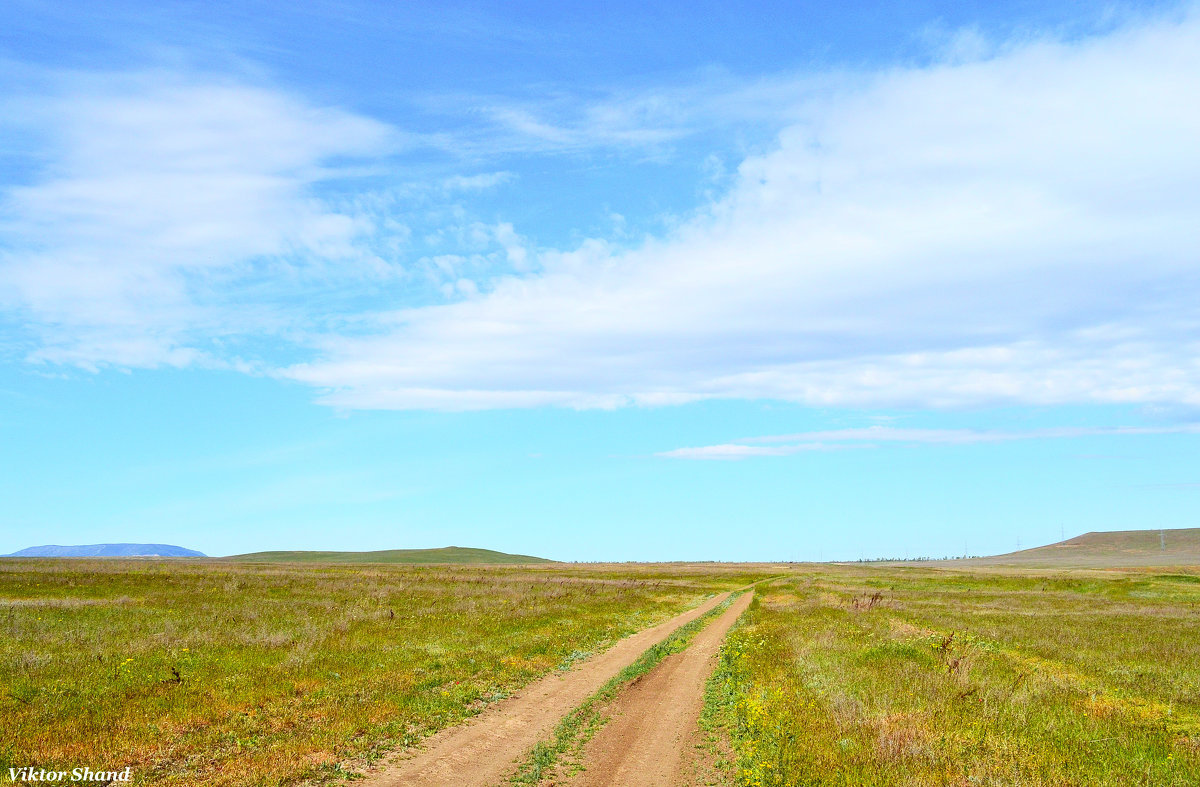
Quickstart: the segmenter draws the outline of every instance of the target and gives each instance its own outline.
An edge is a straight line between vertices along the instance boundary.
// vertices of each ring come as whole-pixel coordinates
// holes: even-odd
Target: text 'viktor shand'
[[[87,767],[78,767],[68,771],[51,769],[27,767],[9,768],[10,781],[31,783],[35,782],[56,783],[75,782],[126,783],[132,780],[132,768],[127,766],[124,770],[112,771],[97,771]]]

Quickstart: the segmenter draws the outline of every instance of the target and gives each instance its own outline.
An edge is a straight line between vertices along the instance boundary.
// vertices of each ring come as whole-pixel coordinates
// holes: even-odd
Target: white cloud
[[[771,456],[786,456],[805,451],[813,451],[830,450],[830,446],[819,443],[782,445],[778,446],[749,445],[737,443],[730,443],[707,446],[679,448],[657,454],[659,457],[696,460],[712,460],[733,461],[756,457]]]
[[[801,119],[782,134],[776,150],[744,160],[731,191],[670,235],[625,252],[594,239],[573,250],[532,252],[529,273],[496,281],[488,292],[458,303],[397,311],[379,316],[373,336],[326,336],[315,360],[285,369],[285,376],[323,388],[322,401],[343,407],[464,409],[550,405],[595,407],[682,402],[715,397],[775,398],[811,404],[943,406],[1007,403],[1148,402],[1200,404],[1200,325],[1193,306],[1200,300],[1200,147],[1200,105],[1188,98],[1200,93],[1200,18],[1193,15],[1072,42],[1038,41],[995,49],[994,57],[964,62],[961,48],[951,62],[918,68],[896,68],[822,94],[797,85]]]
[[[0,306],[21,312],[40,343],[31,358],[90,366],[107,363],[123,366],[185,365],[203,360],[206,354],[188,345],[221,335],[269,329],[262,313],[228,308],[265,276],[280,290],[309,270],[338,265],[338,276],[354,275],[355,268],[377,269],[378,261],[365,258],[355,240],[370,229],[357,216],[332,210],[314,196],[313,186],[345,174],[330,162],[380,154],[398,144],[390,128],[369,119],[312,105],[268,89],[159,73],[61,77],[47,96],[11,100],[7,107],[37,132],[43,146],[35,153],[44,166],[31,182],[0,193],[0,231],[8,248],[0,253]]]
[[[446,178],[442,181],[443,188],[448,191],[473,191],[488,190],[513,181],[515,177],[512,172],[498,171],[467,176],[457,175]]]
[[[598,237],[565,251],[535,247],[536,229],[475,220],[459,205],[436,205],[420,217],[404,216],[402,191],[347,189],[352,174],[394,172],[386,157],[414,139],[373,120],[259,87],[155,73],[67,79],[45,97],[5,104],[46,142],[31,181],[0,193],[0,308],[16,313],[31,333],[29,358],[85,366],[240,365],[224,338],[307,341],[311,360],[275,372],[321,389],[321,402],[349,408],[476,409],[545,406],[585,408],[672,404],[710,398],[773,398],[817,405],[949,407],[975,404],[1117,402],[1200,405],[1200,222],[1200,104],[1188,99],[1200,92],[1200,17],[1192,14],[1068,42],[993,43],[961,33],[938,64],[859,75],[780,76],[748,84],[707,74],[694,88],[659,89],[555,111],[526,107],[484,107],[474,149],[470,130],[430,136],[421,144],[462,144],[464,155],[497,150],[542,152],[611,146],[653,147],[729,117],[768,124],[794,118],[772,151],[743,160],[729,189],[667,235],[629,249]],[[390,258],[411,255],[410,272],[453,303],[371,313],[352,296],[356,285],[402,275]],[[430,179],[428,200],[496,187],[514,180],[506,170]],[[516,136],[492,141],[498,122]],[[395,294],[377,287],[375,307]]]
[[[1200,424],[1189,423],[1157,427],[1054,427],[1021,431],[903,428],[880,426],[815,431],[740,439],[734,442],[707,446],[679,448],[658,453],[659,457],[681,459],[719,459],[734,460],[765,456],[785,456],[808,450],[829,450],[856,444],[899,443],[945,445],[966,445],[1024,440],[1174,434],[1200,434]]]
[[[677,76],[668,82],[644,86],[586,90],[577,85],[557,91],[538,84],[533,96],[455,94],[423,96],[415,104],[425,113],[441,120],[455,130],[421,137],[425,145],[468,158],[485,158],[516,154],[568,155],[601,151],[640,157],[669,155],[675,147],[708,132],[726,132],[735,129],[743,144],[749,139],[766,140],[799,116],[804,102],[845,84],[849,77],[841,73],[804,74],[785,71],[752,79],[740,78],[719,67],[712,67]]]

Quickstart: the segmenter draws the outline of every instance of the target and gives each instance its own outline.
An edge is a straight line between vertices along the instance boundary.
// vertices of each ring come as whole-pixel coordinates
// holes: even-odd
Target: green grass
[[[1200,784],[1200,588],[1192,574],[1160,575],[1125,573],[1030,575],[901,568],[819,567],[764,588],[727,640],[717,672],[708,687],[704,724],[727,734],[732,744],[731,782],[756,787],[791,785],[1180,785]]]
[[[455,723],[540,676],[601,650],[617,638],[665,619],[712,594],[780,573],[779,567],[688,565],[511,566],[271,564],[204,561],[0,560],[0,781],[11,767],[134,769],[136,784],[284,785],[342,781],[383,753]],[[950,567],[806,566],[764,586],[725,644],[717,673],[707,687],[703,725],[722,740],[730,783],[757,787],[789,785],[1200,785],[1200,572],[1187,568],[1074,572]],[[695,622],[646,656],[573,713],[531,758],[521,778],[534,784],[581,747],[620,687],[684,645],[701,624]]]
[[[548,741],[538,743],[510,780],[514,785],[537,785],[555,773],[564,755],[577,752],[605,722],[604,707],[614,699],[623,687],[652,670],[668,656],[685,650],[696,634],[732,604],[739,594],[734,594],[699,617],[678,628],[662,641],[650,647],[634,662],[608,681],[594,694],[569,713],[556,727]]]
[[[457,547],[452,546],[433,549],[403,549],[360,552],[316,551],[271,551],[242,554],[219,559],[225,561],[268,563],[366,563],[399,564],[512,564],[526,565],[550,563],[555,562],[544,558],[499,552],[485,549]]]
[[[718,590],[741,587],[754,578],[745,570],[650,567],[568,567],[258,565],[203,561],[38,560],[0,562],[0,781],[11,767],[120,769],[132,765],[136,784],[278,785],[338,780],[384,753],[458,721],[547,672],[697,603]]]

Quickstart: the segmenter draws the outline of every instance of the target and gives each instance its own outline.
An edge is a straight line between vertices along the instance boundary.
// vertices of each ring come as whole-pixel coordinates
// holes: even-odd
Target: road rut
[[[663,639],[680,626],[695,619],[722,602],[729,594],[725,593],[667,621],[624,638],[605,651],[577,665],[569,671],[544,677],[521,690],[518,694],[490,706],[476,717],[431,736],[419,750],[369,773],[359,784],[368,787],[491,787],[501,782],[515,770],[518,761],[540,741],[548,737],[559,720],[642,654],[645,650]]]
[[[692,785],[697,770],[691,760],[698,737],[698,723],[703,703],[704,687],[715,665],[714,660],[728,630],[750,604],[753,592],[746,592],[715,620],[697,634],[686,650],[668,657],[652,671],[623,690],[606,711],[611,719],[586,746],[583,753],[583,769],[564,783],[572,787],[667,787],[671,785]]]

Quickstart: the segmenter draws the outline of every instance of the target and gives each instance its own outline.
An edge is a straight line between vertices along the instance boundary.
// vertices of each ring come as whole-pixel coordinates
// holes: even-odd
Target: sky
[[[0,36],[0,554],[40,543],[159,542],[221,555],[268,549],[368,549],[475,546],[569,560],[821,560],[1001,553],[1095,530],[1200,527],[1200,71],[1200,7],[1192,3],[969,2],[789,3],[55,2],[8,0]]]

